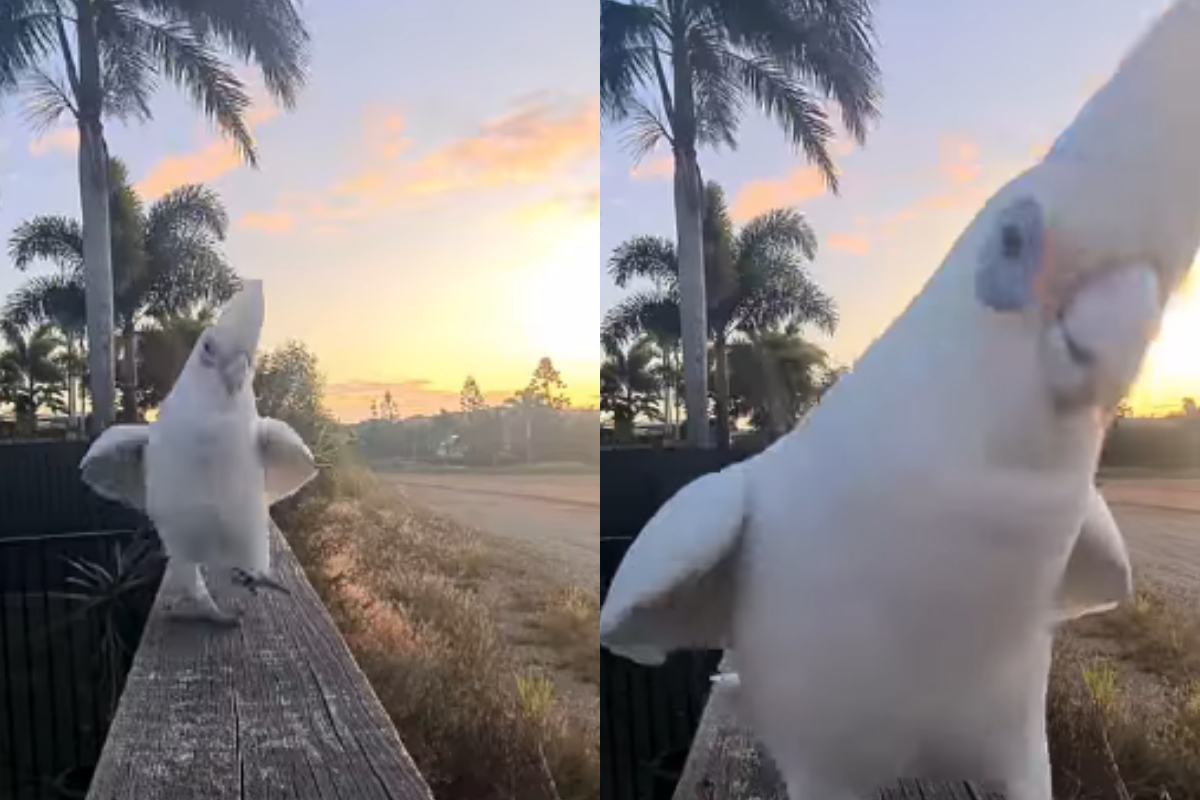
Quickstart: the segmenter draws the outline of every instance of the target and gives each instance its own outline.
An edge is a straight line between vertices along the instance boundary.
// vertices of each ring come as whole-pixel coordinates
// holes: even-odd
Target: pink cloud
[[[282,233],[290,231],[294,228],[295,222],[293,215],[286,211],[251,211],[242,216],[238,221],[238,226],[249,229],[272,233]]]
[[[153,199],[181,186],[196,183],[208,183],[242,166],[244,162],[235,145],[224,137],[210,140],[198,149],[187,153],[167,156],[156,163],[136,185],[137,190],[145,197]],[[247,127],[252,131],[259,126],[268,123],[278,115],[279,110],[267,101],[250,109],[246,116]]]
[[[79,136],[77,127],[58,127],[29,143],[29,153],[35,157],[40,157],[55,152],[74,153],[78,148]]]
[[[740,187],[734,197],[731,213],[735,220],[744,221],[774,208],[794,206],[821,195],[826,191],[826,184],[820,172],[814,166],[803,166],[794,170],[784,177],[777,179],[760,179],[752,180]]]
[[[644,180],[658,179],[672,177],[674,173],[674,156],[667,154],[639,163],[630,170],[630,176],[635,179]]]
[[[863,255],[869,252],[871,248],[871,242],[865,235],[854,233],[834,233],[827,237],[826,245],[830,250],[857,255]]]

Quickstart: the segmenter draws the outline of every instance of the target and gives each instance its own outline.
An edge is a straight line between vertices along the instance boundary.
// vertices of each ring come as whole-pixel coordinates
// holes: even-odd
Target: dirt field
[[[1200,593],[1200,479],[1122,479],[1102,482],[1101,489],[1114,513],[1129,546],[1135,567],[1143,574],[1170,591]]]
[[[381,479],[393,484],[418,503],[501,540],[504,546],[540,563],[549,578],[559,583],[599,589],[599,554],[600,508],[598,474],[529,476],[384,474]]]

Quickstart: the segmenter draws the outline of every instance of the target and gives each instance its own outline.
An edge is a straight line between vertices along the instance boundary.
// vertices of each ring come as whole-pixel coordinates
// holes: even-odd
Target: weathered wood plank
[[[674,800],[789,800],[783,781],[768,755],[736,717],[730,689],[722,685],[714,685],[680,780],[674,794]],[[1003,800],[997,796],[965,783],[923,783],[903,780],[898,786],[882,791],[878,797],[884,800]]]
[[[159,593],[88,795],[89,800],[283,800],[432,800],[431,794],[324,607],[278,530],[274,530],[272,549],[278,577],[292,592],[291,597],[264,590],[255,597],[233,587],[222,576],[211,576],[210,589],[221,608],[242,612],[242,626],[232,630],[179,624],[164,617],[162,609],[167,589]]]

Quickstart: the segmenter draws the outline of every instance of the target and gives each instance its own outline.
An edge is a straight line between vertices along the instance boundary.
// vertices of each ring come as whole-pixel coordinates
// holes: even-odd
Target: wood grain
[[[783,781],[768,755],[736,717],[730,687],[718,684],[713,687],[679,783],[673,796],[674,800],[789,800]],[[940,783],[904,781],[877,794],[881,800],[1003,800],[999,796],[964,782]]]
[[[228,630],[173,621],[163,615],[166,588],[160,592],[135,659],[87,799],[96,800],[432,800],[432,796],[370,686],[280,533],[272,528],[272,549],[277,578],[293,593],[289,596],[265,590],[253,596],[210,573],[209,587],[220,608],[242,614],[241,627]]]

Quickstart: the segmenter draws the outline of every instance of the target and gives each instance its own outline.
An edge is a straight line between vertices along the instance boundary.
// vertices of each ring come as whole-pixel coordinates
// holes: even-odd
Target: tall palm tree
[[[120,332],[124,368],[121,382],[123,419],[136,419],[138,385],[136,344],[139,325],[156,320],[161,322],[227,301],[237,289],[238,278],[219,251],[228,229],[228,218],[220,198],[210,189],[201,185],[180,186],[146,207],[131,185],[122,161],[110,159],[111,251],[113,255],[115,283],[114,310]],[[16,269],[25,270],[38,261],[49,261],[59,267],[58,276],[35,278],[11,296],[6,310],[9,319],[61,321],[61,316],[85,307],[86,285],[84,245],[81,222],[68,218],[42,215],[20,224],[10,239],[9,250]]]
[[[661,385],[654,367],[655,347],[651,339],[647,337],[636,342],[626,350],[612,346],[608,347],[600,372],[601,410],[612,414],[616,438],[620,441],[626,441],[632,438],[634,421],[640,416],[658,420],[662,415],[659,409]]]
[[[38,408],[47,408],[53,411],[64,411],[61,398],[65,376],[55,356],[63,344],[52,325],[42,324],[28,332],[13,324],[6,322],[0,325],[0,332],[5,348],[0,354],[0,398],[13,405],[19,426],[30,434],[36,426]]]
[[[706,187],[704,229],[708,337],[714,345],[714,397],[716,406],[718,446],[728,446],[730,429],[727,354],[731,336],[773,330],[782,326],[812,324],[828,334],[835,330],[838,318],[835,302],[814,283],[804,266],[816,255],[816,237],[806,219],[794,209],[773,209],[750,220],[739,230],[735,230],[720,186],[711,182]],[[610,276],[622,288],[638,278],[651,280],[656,288],[635,293],[614,307],[605,318],[602,336],[623,342],[643,332],[656,333],[662,320],[671,318],[681,299],[678,277],[680,266],[673,243],[660,237],[638,236],[617,247],[609,261]]]
[[[707,416],[705,296],[702,235],[703,185],[697,155],[698,146],[734,147],[742,109],[752,104],[775,119],[790,140],[820,169],[832,191],[837,191],[837,173],[828,148],[834,133],[820,100],[825,97],[838,103],[844,127],[861,142],[868,124],[877,114],[879,71],[875,61],[871,0],[650,0],[601,0],[600,84],[602,113],[609,122],[628,123],[628,143],[638,159],[664,140],[673,151],[676,238],[681,268],[678,272],[688,417],[703,420]],[[689,425],[689,439],[697,446],[707,446],[707,425]]]
[[[245,85],[221,54],[228,53],[257,66],[272,97],[285,108],[291,108],[305,79],[309,36],[293,0],[0,0],[0,95],[21,92],[28,98],[28,116],[36,128],[45,130],[69,113],[79,132],[79,172],[88,328],[88,352],[96,428],[107,427],[114,418],[113,303],[114,290],[110,246],[107,153],[103,124],[105,119],[146,121],[152,117],[150,102],[160,75],[174,83],[235,143],[246,163],[257,165],[257,153],[245,116],[251,104]]]

